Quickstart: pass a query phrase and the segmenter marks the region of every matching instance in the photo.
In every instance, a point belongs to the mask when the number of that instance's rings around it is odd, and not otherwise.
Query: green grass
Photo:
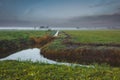
[[[0,30],[0,40],[9,40],[18,39],[23,38],[21,39],[25,38],[26,40],[26,38],[35,37],[40,37],[47,34],[51,34],[53,32],[51,31],[41,31],[27,30],[2,30],[4,31]]]
[[[91,68],[75,66],[56,65],[51,64],[47,64],[38,62],[34,63],[30,61],[22,61],[24,62],[16,61],[0,61],[0,80],[120,80],[120,67],[111,67],[107,65],[100,65],[94,64],[95,68]],[[67,33],[71,35],[73,40],[76,42],[89,43],[120,43],[120,31],[118,30],[103,30],[99,31],[64,31]],[[0,31],[0,40],[10,40],[22,38],[37,37],[39,37],[44,35],[49,32],[43,31]],[[61,50],[65,48],[65,45],[61,44],[61,41],[65,38],[61,38],[66,36],[63,35],[59,40],[59,38],[50,43],[43,47],[44,48],[46,48],[46,50],[52,50],[50,51],[57,50]]]
[[[88,64],[97,63],[99,64],[104,63],[108,64],[112,66],[120,66],[120,48],[116,46],[117,47],[115,47],[111,45],[118,44],[119,46],[120,40],[119,34],[120,32],[119,30],[100,30],[78,31],[74,30],[76,31],[65,31],[66,33],[71,35],[72,38],[71,38],[63,32],[60,33],[57,39],[56,39],[47,45],[41,48],[41,54],[42,54],[46,57],[50,59],[59,61],[74,62],[82,64]],[[93,45],[89,45],[85,44],[86,45],[77,44],[74,42],[83,43],[93,43]],[[98,45],[96,46],[97,42],[98,44],[100,43],[104,45]],[[109,45],[107,46],[104,44],[108,43]],[[96,39],[95,37],[96,35]],[[83,38],[83,42],[82,40]]]
[[[65,48],[65,45],[62,44],[60,39],[55,39],[55,40],[48,44],[42,47],[43,48],[47,50],[57,50],[55,51],[60,50]]]
[[[95,65],[95,68],[91,68],[75,66],[56,65],[50,64],[38,63],[40,62],[33,63],[30,61],[26,61],[22,62],[18,61],[0,61],[0,80],[120,80],[120,68],[114,68],[104,65]]]
[[[86,43],[120,43],[120,30],[76,30],[78,31],[75,30],[73,31],[64,31],[71,36],[72,36],[73,41],[77,42]]]
[[[48,30],[45,31],[41,30],[0,30],[0,58],[10,55],[12,53],[14,53],[21,50],[35,47],[42,47],[40,46],[47,44],[51,39],[52,41],[52,36],[54,35],[56,31],[52,31]]]

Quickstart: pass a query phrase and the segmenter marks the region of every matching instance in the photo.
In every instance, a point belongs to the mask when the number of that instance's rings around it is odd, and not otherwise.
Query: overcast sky
[[[0,26],[24,26],[29,25],[27,26],[39,25],[58,26],[72,27],[81,26],[79,27],[88,26],[120,26],[120,0],[0,0]]]

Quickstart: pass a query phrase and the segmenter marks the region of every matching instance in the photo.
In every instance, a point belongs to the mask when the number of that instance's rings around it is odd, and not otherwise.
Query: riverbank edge
[[[45,35],[41,37],[37,37],[23,38],[18,39],[6,40],[0,40],[0,58],[3,58],[10,55],[11,54],[24,49],[33,48],[41,48],[41,47],[55,39],[56,38],[52,36],[54,35],[48,34]]]
[[[57,61],[62,61],[82,64],[86,65],[95,63],[102,64],[104,63],[112,66],[120,66],[120,49],[119,47],[120,45],[112,44],[113,45],[109,44],[99,44],[101,45],[93,43],[91,44],[87,44],[77,43],[77,44],[71,41],[71,39],[69,35],[63,32],[61,32],[57,38],[50,43],[46,45],[41,48],[41,54],[45,57],[49,59],[51,59]]]

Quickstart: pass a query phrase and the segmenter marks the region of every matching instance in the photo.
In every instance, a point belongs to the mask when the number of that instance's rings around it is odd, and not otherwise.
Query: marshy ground
[[[101,30],[97,31],[61,31],[59,34],[58,38],[56,39],[51,43],[42,47],[42,51],[41,53],[46,57],[50,59],[56,60],[59,61],[64,61],[78,63],[82,64],[86,64],[99,63],[99,64],[106,63],[112,66],[120,66],[120,41],[119,37],[120,31],[118,30]]]
[[[54,39],[53,37],[53,33],[54,35],[56,31],[35,31],[31,30],[25,31],[21,31],[17,30],[16,32],[16,30],[10,31],[12,30],[8,31],[10,30],[6,30],[4,31],[0,31],[0,58],[6,57],[7,56],[18,51],[30,48],[39,48],[44,45],[48,43],[52,40]]]
[[[49,59],[60,61],[75,63],[84,64],[94,65],[95,67],[96,68],[91,68],[75,66],[69,66],[61,65],[47,64],[38,62],[34,63],[30,61],[26,61],[22,62],[18,61],[11,61],[13,60],[7,61],[0,61],[0,79],[3,80],[9,80],[11,79],[16,80],[16,79],[20,80],[20,79],[24,80],[28,79],[33,80],[33,79],[38,80],[44,80],[48,79],[53,80],[77,80],[83,80],[81,79],[90,80],[103,80],[111,80],[109,79],[115,80],[119,80],[120,78],[119,76],[120,74],[120,31],[118,30],[99,30],[97,31],[59,31],[59,32],[58,36],[54,37],[52,36],[54,35],[56,31],[0,31],[0,58],[6,57],[7,56],[13,53],[24,49],[31,48],[41,48],[41,54]]]

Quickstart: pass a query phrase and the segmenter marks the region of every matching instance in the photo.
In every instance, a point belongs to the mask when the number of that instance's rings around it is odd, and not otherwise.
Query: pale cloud
[[[95,5],[90,6],[91,8],[96,7],[104,7],[102,6],[106,7],[105,6],[118,5],[120,4],[120,1],[118,0],[99,0],[98,3],[94,4]]]
[[[115,26],[113,27],[118,26],[120,27],[120,14],[112,14],[110,15],[105,15],[93,16],[79,17],[80,16],[72,18],[71,18],[68,23],[70,24],[70,23],[77,26],[90,26],[88,27],[95,26],[99,26],[103,27],[101,26],[106,27],[108,27]]]
[[[43,8],[42,6],[42,8],[37,5],[33,6],[35,7],[31,7],[24,10],[23,15],[22,13],[23,18],[27,18],[28,17],[34,20],[49,19],[65,19],[70,18],[76,16],[80,16],[78,15],[84,16],[93,15],[97,12],[96,9],[91,9],[93,8],[87,9],[90,7],[83,5],[84,6],[78,5],[75,6],[71,5],[66,5],[53,7],[49,6],[51,7],[45,7]]]
[[[82,0],[84,1],[80,0],[58,0],[60,1],[54,0],[35,0],[37,1],[31,0],[20,0],[15,2],[14,0],[0,0],[0,20],[5,22],[7,21],[13,23],[20,23],[24,24],[28,23],[28,24],[32,23],[37,24],[51,25],[56,26],[71,26],[88,25],[89,27],[89,24],[94,25],[100,25],[104,24],[108,25],[109,23],[112,24],[118,23],[120,22],[119,17],[120,19],[119,15],[115,15],[115,14],[116,13],[120,13],[120,0]],[[114,14],[114,15],[108,15],[110,14]],[[92,7],[89,6],[93,5],[92,6]],[[98,16],[101,15],[103,16]],[[106,16],[107,15],[109,16]],[[115,17],[116,16],[118,17]]]
[[[25,14],[25,16],[29,14],[29,12],[30,14],[32,10],[30,9],[32,8],[30,8],[26,9],[23,13],[24,16]]]

